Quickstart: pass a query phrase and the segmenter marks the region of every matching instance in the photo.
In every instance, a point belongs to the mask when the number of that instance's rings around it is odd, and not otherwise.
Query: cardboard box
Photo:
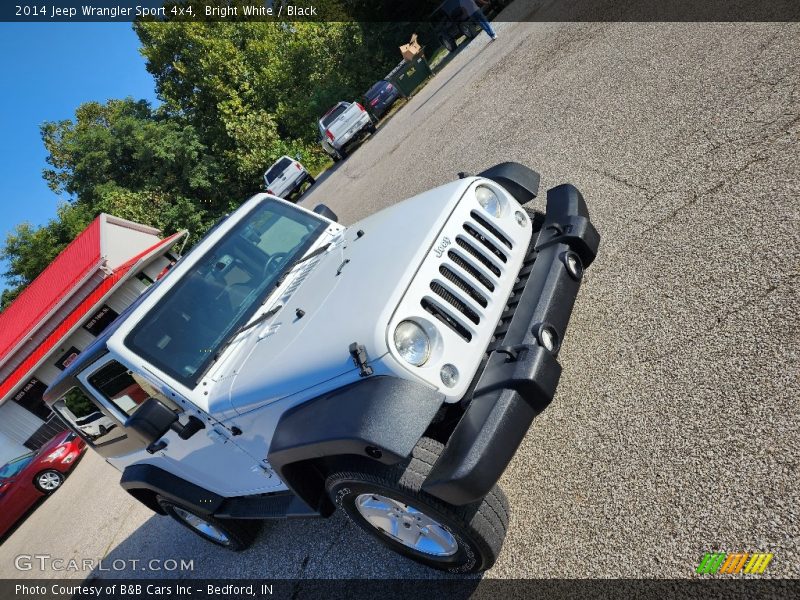
[[[412,34],[410,42],[399,47],[404,60],[410,61],[422,54],[422,48],[418,42],[416,33]]]

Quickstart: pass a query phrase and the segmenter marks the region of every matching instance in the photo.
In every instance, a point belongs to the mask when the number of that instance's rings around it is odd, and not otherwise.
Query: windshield
[[[267,172],[264,177],[267,184],[275,180],[278,176],[282,174],[285,169],[291,164],[291,160],[287,157],[283,157],[272,166]]]
[[[282,202],[266,199],[240,221],[186,273],[153,309],[145,315],[124,341],[127,346],[188,387],[193,387],[214,359],[216,353],[230,335],[253,315],[273,288],[284,267],[303,255],[324,230],[327,224],[318,218]]]
[[[323,127],[327,128],[332,122],[336,119],[348,108],[349,104],[342,103],[331,110],[328,114],[323,117],[322,122]]]
[[[15,459],[0,467],[0,480],[10,478],[14,476],[24,469],[33,459],[35,455],[34,453],[30,453]]]

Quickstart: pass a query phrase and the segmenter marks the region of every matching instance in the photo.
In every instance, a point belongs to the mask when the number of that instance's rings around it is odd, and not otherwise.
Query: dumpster
[[[431,75],[431,70],[423,55],[419,55],[411,61],[404,60],[395,67],[385,78],[395,85],[403,95],[407,97],[411,95],[416,88]]]

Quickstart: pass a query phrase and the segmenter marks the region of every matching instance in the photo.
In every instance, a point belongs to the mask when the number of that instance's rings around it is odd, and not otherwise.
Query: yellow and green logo
[[[773,553],[732,553],[718,552],[705,554],[696,570],[697,574],[737,574],[741,573],[754,574],[759,574],[763,573],[773,557]]]

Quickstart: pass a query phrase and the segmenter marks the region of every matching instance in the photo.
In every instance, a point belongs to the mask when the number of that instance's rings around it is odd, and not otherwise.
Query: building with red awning
[[[42,400],[42,395],[48,384],[168,267],[177,259],[169,250],[187,233],[181,232],[163,239],[157,229],[102,213],[58,255],[53,261],[0,315],[0,463],[39,447],[63,427]]]

